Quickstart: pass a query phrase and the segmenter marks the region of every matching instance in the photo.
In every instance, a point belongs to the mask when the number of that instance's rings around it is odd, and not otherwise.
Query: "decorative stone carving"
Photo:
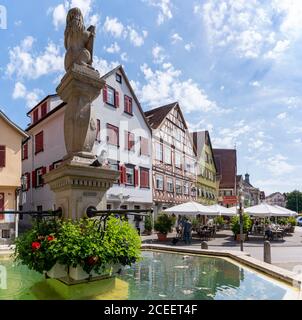
[[[65,62],[65,70],[68,71],[75,63],[79,65],[88,66],[92,66],[93,48],[95,33],[95,27],[91,26],[86,30],[83,19],[83,16],[79,8],[73,8],[69,10],[66,21],[66,27],[64,36],[64,44],[66,49]]]

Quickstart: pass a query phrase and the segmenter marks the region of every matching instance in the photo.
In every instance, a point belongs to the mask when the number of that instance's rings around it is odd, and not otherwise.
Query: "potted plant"
[[[145,218],[145,222],[144,227],[145,234],[150,235],[151,235],[152,231],[152,220],[150,216],[146,216]]]
[[[15,259],[23,264],[27,265],[31,269],[46,274],[50,277],[59,278],[68,276],[72,280],[92,279],[90,277],[110,276],[119,270],[121,266],[131,265],[140,258],[141,239],[135,229],[126,221],[111,216],[107,219],[105,232],[101,232],[95,220],[86,219],[82,219],[78,221],[65,220],[40,221],[35,223],[33,227],[22,236],[16,240]]]
[[[297,224],[296,219],[293,217],[289,217],[287,220],[287,221],[291,226],[289,231],[290,233],[294,233],[296,224]]]
[[[159,240],[162,241],[166,241],[167,239],[167,234],[170,232],[172,232],[172,228],[175,222],[175,218],[164,213],[165,214],[160,214],[157,218],[154,225],[154,229],[159,232],[157,234]]]
[[[240,217],[238,216],[234,216],[231,220],[231,229],[234,234],[234,236],[235,240],[240,241]],[[248,236],[248,233],[251,227],[252,223],[251,219],[247,214],[243,214],[243,239],[246,240]]]

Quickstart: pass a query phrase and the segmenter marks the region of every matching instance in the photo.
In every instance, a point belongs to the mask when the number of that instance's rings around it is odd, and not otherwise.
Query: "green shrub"
[[[28,267],[41,273],[44,271],[49,271],[57,262],[70,267],[82,266],[87,273],[94,271],[100,274],[107,264],[112,264],[119,263],[123,265],[130,265],[139,259],[141,242],[140,238],[136,230],[126,221],[110,216],[107,221],[104,235],[100,231],[98,225],[94,220],[86,219],[82,219],[78,221],[57,221],[55,222],[43,221],[34,224],[33,228],[16,240],[15,259]]]
[[[293,226],[296,226],[297,222],[296,223],[296,218],[292,217],[290,217],[287,219],[287,223],[290,223],[292,227]]]
[[[155,230],[163,234],[166,234],[172,231],[172,228],[175,223],[176,220],[175,217],[173,217],[167,214],[163,213],[164,214],[160,214],[157,218],[154,225]]]
[[[152,230],[152,220],[150,216],[146,216],[145,219],[145,230],[149,232],[153,231]]]
[[[223,217],[222,216],[218,216],[214,218],[214,222],[219,225],[224,225],[225,221]]]
[[[233,216],[231,220],[231,230],[233,231],[234,235],[240,234],[240,217],[238,216]],[[247,214],[243,214],[243,233],[246,234],[247,234],[250,229],[252,225],[252,221],[250,217]]]

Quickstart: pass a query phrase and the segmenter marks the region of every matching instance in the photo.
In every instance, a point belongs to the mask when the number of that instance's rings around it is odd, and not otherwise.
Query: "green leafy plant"
[[[175,223],[175,217],[169,216],[168,214],[162,213],[164,214],[160,214],[157,218],[154,225],[155,230],[163,234],[166,234],[172,231],[172,228]]]
[[[141,241],[137,232],[128,222],[112,216],[107,219],[106,229],[103,235],[100,231],[98,223],[93,220],[87,219],[82,219],[78,221],[57,221],[54,225],[46,221],[34,224],[33,228],[16,241],[15,259],[26,265],[30,268],[39,272],[48,271],[57,263],[72,267],[80,266],[89,274],[92,270],[99,274],[109,264],[115,264],[130,265],[140,258],[140,251]]]
[[[222,226],[220,225],[224,225],[225,221],[223,217],[222,216],[218,216],[214,218],[214,222],[219,225]]]
[[[292,217],[290,217],[287,219],[287,223],[291,224],[292,227],[296,226],[297,222],[296,223],[296,218]]]
[[[192,228],[195,229],[197,228],[200,223],[198,219],[197,218],[193,218],[192,221]]]
[[[231,229],[234,234],[235,235],[240,234],[240,220],[239,216],[233,216],[231,220]],[[252,221],[250,217],[247,214],[243,214],[243,232],[244,234],[248,234],[248,232],[250,229],[252,225]]]
[[[145,219],[145,226],[144,224],[145,228],[145,231],[150,232],[152,231],[152,220],[150,216],[146,216]]]

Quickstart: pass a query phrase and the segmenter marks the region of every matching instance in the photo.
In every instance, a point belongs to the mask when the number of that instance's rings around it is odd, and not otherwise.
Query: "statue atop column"
[[[73,65],[75,63],[79,65],[92,66],[93,50],[93,46],[95,34],[95,27],[91,26],[86,30],[84,23],[83,16],[79,8],[73,8],[69,10],[66,20],[66,26],[64,36],[65,36],[64,43],[66,51],[65,60],[65,70],[68,71]]]

